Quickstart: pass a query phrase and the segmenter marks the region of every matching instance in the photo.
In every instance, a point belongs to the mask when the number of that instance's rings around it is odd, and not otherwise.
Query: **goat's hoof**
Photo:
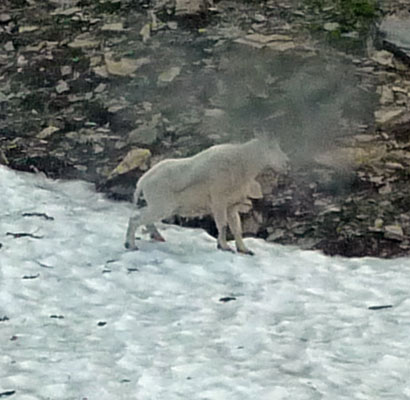
[[[164,242],[166,241],[164,237],[158,233],[152,233],[150,236],[152,240],[160,242]]]
[[[138,250],[138,247],[133,244],[133,245],[128,242],[127,241],[124,245],[127,250]]]
[[[246,249],[242,250],[238,249],[238,253],[239,253],[247,255],[251,255],[252,256],[256,254],[252,251],[248,249]]]
[[[224,247],[226,246],[222,246],[219,244],[218,243],[217,248],[220,250],[229,252],[234,253],[236,252],[231,248],[228,246]]]

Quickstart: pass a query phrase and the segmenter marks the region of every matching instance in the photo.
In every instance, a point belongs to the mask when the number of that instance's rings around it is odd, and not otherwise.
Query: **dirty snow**
[[[257,253],[254,257],[226,253],[216,250],[215,240],[202,231],[161,225],[167,243],[152,243],[142,232],[139,252],[126,251],[122,246],[131,204],[108,201],[87,183],[52,181],[40,176],[14,172],[0,165],[0,397],[23,400],[47,399],[110,400],[124,399],[153,400],[207,399],[211,400],[350,399],[410,399],[410,259],[383,260],[331,258],[318,253],[247,239],[247,245]],[[393,306],[372,310],[373,306]]]

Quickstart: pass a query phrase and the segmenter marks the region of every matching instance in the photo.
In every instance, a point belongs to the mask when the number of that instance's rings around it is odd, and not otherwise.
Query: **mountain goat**
[[[242,144],[225,144],[213,146],[191,157],[178,159],[167,159],[160,162],[148,171],[139,179],[134,195],[134,200],[136,204],[142,192],[148,206],[141,209],[139,214],[132,216],[129,221],[126,237],[125,247],[129,249],[137,249],[135,245],[135,232],[137,227],[145,225],[152,237],[158,240],[164,240],[155,227],[154,222],[174,215],[187,216],[198,216],[211,214],[215,221],[218,232],[217,247],[223,250],[232,251],[227,242],[226,237],[227,225],[233,234],[238,252],[249,254],[254,254],[245,245],[242,239],[242,230],[239,212],[247,212],[252,208],[251,198],[262,198],[261,188],[255,178],[264,169],[270,167],[279,172],[285,171],[288,163],[288,158],[282,151],[277,141],[265,138],[257,138]]]

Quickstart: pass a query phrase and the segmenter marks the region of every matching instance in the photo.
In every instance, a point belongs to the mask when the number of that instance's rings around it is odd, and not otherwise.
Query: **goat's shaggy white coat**
[[[288,162],[288,158],[282,151],[276,141],[259,139],[254,139],[243,144],[229,144],[217,145],[188,158],[163,160],[148,171],[139,179],[134,196],[135,204],[142,192],[148,206],[141,209],[139,214],[132,216],[129,221],[125,244],[126,248],[135,249],[135,231],[138,226],[146,225],[151,235],[159,240],[163,240],[153,223],[173,215],[188,216],[196,216],[212,214],[218,230],[218,248],[231,251],[226,240],[226,232],[228,224],[235,239],[237,250],[242,253],[253,254],[243,243],[241,223],[239,213],[248,211],[252,208],[251,198],[262,198],[261,188],[255,178],[264,169],[270,167],[279,172],[284,171]]]

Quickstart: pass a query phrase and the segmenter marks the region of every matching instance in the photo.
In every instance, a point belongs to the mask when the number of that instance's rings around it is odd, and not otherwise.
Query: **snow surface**
[[[17,399],[160,400],[203,399],[215,400],[346,399],[410,399],[410,259],[383,260],[330,258],[319,253],[247,239],[247,245],[257,253],[253,257],[217,251],[215,240],[202,231],[161,225],[167,243],[139,241],[140,251],[125,251],[123,244],[127,221],[132,205],[107,200],[87,183],[52,181],[41,176],[15,172],[0,166],[0,383],[0,397]],[[391,308],[370,311],[367,307],[392,304]],[[37,237],[15,237],[6,233],[30,233]],[[43,215],[22,216],[26,213],[45,213],[48,219]],[[232,301],[219,301],[232,296]]]

